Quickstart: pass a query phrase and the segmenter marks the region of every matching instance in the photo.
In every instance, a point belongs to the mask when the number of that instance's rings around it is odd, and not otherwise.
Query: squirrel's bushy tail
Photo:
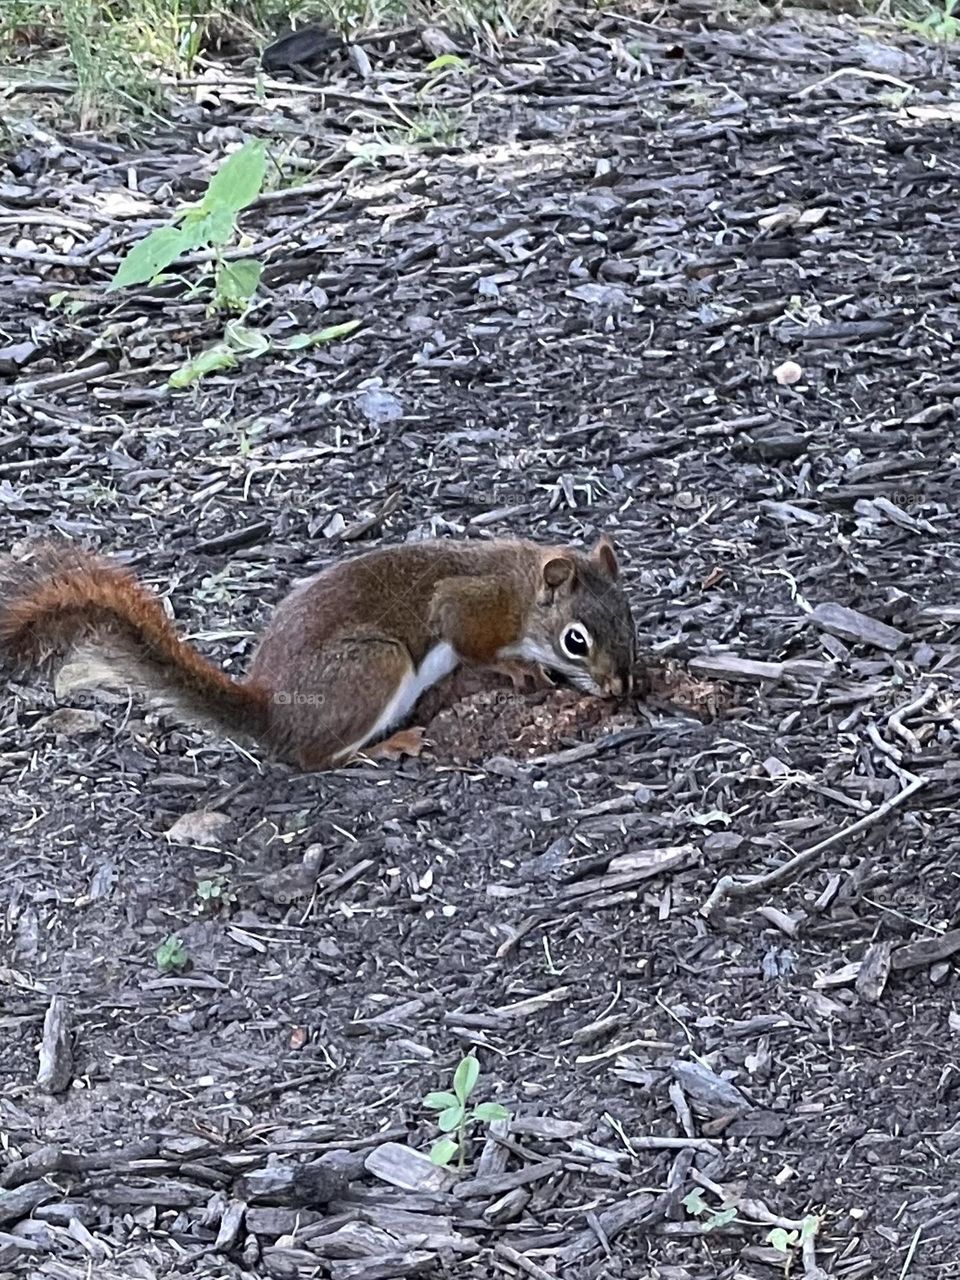
[[[128,688],[144,696],[153,707],[232,733],[262,739],[267,723],[267,694],[255,684],[237,682],[179,638],[159,598],[139,583],[129,571],[67,543],[42,542],[33,546],[26,559],[0,558],[0,661],[17,670],[48,668],[58,659],[66,660],[59,674],[61,688],[96,687]]]

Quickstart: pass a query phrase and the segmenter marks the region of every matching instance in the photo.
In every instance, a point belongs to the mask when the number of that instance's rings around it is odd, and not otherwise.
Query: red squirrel
[[[308,771],[337,767],[402,724],[423,692],[462,664],[555,671],[589,694],[622,698],[632,689],[636,636],[613,545],[603,537],[590,553],[518,540],[483,542],[431,541],[375,550],[335,564],[295,586],[281,602],[259,640],[246,678],[236,680],[179,637],[159,598],[123,567],[66,543],[39,543],[26,558],[0,561],[0,659],[20,670],[43,667],[58,658],[67,660],[72,686],[127,687],[157,707],[260,744],[270,755]]]

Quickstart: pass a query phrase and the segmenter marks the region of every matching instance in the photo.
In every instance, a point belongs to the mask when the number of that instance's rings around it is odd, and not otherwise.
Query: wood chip
[[[894,652],[905,644],[910,638],[908,634],[857,611],[837,603],[832,602],[818,605],[809,616],[809,620],[823,630],[848,641]]]
[[[69,1086],[73,1073],[73,1061],[70,1008],[64,996],[54,995],[51,1001],[44,1019],[43,1031],[39,1053],[39,1066],[37,1076],[37,1085],[46,1092],[54,1094],[62,1092]]]
[[[428,1157],[402,1144],[391,1142],[378,1146],[368,1154],[364,1162],[367,1172],[384,1182],[408,1191],[423,1192],[441,1192],[450,1188],[456,1180],[454,1173],[431,1163]]]

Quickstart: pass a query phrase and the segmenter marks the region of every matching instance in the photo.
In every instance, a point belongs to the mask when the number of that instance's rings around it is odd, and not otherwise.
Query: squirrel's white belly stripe
[[[600,694],[600,689],[585,668],[573,662],[564,661],[548,644],[540,644],[535,640],[527,637],[516,644],[502,648],[497,655],[500,659],[518,659],[524,662],[540,665],[548,670],[564,675],[578,688],[594,695]]]
[[[400,683],[393,696],[370,731],[352,750],[357,751],[364,745],[377,740],[402,721],[412,710],[422,693],[454,671],[459,664],[460,659],[453,647],[448,642],[441,642],[434,646],[425,656],[419,668],[408,673]]]

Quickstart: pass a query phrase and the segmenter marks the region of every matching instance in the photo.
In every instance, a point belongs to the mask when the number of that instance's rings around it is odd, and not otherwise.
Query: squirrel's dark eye
[[[590,636],[582,626],[576,624],[566,627],[561,636],[561,647],[567,656],[576,660],[582,660],[588,656],[591,646]]]

